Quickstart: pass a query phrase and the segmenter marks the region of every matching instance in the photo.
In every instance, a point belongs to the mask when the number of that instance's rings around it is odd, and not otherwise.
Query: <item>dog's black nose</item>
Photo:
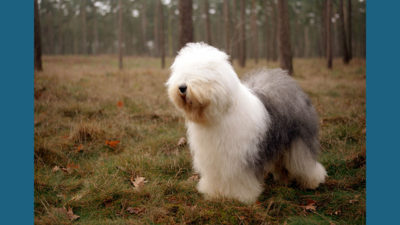
[[[181,94],[186,94],[187,87],[186,84],[183,84],[178,87]]]

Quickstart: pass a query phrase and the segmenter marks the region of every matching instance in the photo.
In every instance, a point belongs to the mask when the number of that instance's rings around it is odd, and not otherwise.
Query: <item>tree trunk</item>
[[[119,0],[118,3],[118,11],[119,15],[118,26],[118,42],[119,60],[119,69],[121,70],[123,67],[123,60],[122,43],[122,0]]]
[[[327,37],[326,33],[327,29],[327,21],[326,23],[327,17],[327,11],[326,13],[327,8],[327,4],[326,0],[325,0],[323,1],[322,1],[321,26],[321,40],[322,38],[321,47],[321,55],[322,57],[326,57],[327,53],[326,54],[327,46]]]
[[[205,17],[206,33],[207,43],[210,45],[212,45],[211,32],[210,18],[209,13],[209,4],[208,0],[204,0],[204,9]]]
[[[272,45],[270,45],[271,41],[271,26],[269,20],[270,22],[269,11],[269,7],[268,2],[265,2],[265,10],[264,8],[265,14],[265,36],[266,38],[264,42],[265,42],[265,58],[267,62],[270,60],[271,56],[271,49]]]
[[[347,35],[348,38],[347,39],[348,46],[349,60],[351,60],[353,56],[352,51],[352,9],[351,0],[347,0]]]
[[[39,14],[38,1],[36,0],[34,0],[34,68],[39,71],[43,71],[42,62],[41,55],[42,57],[41,40],[41,36],[40,19]]]
[[[277,49],[279,36],[278,27],[278,22],[277,5],[272,1],[271,0],[273,15],[273,20],[274,28],[273,26],[272,45],[272,59],[273,61],[277,61],[278,59],[278,47]]]
[[[237,28],[238,25],[237,20],[238,22],[237,15],[237,7],[236,0],[233,0],[232,3],[231,13],[232,15],[232,25],[233,23],[232,30],[232,39],[230,40],[233,40],[230,47],[231,56],[231,60],[232,64],[234,60],[237,56],[238,58],[238,50],[237,46],[240,46],[239,42],[238,44],[240,38],[238,37],[238,33]]]
[[[350,60],[348,49],[347,41],[348,41],[345,29],[345,25],[343,5],[343,0],[340,0],[339,10],[340,18],[340,34],[341,43],[343,58],[343,62],[346,64],[348,64]]]
[[[159,35],[159,21],[160,21],[159,17],[158,4],[158,0],[156,3],[156,7],[154,9],[154,25],[153,29],[154,35],[154,56],[157,57],[158,57],[160,52],[159,49],[160,38]]]
[[[310,47],[309,34],[309,27],[307,26],[305,26],[304,31],[304,57],[310,57],[310,49],[311,51]]]
[[[279,39],[278,43],[279,49],[279,56],[280,66],[282,69],[287,70],[290,75],[292,75],[293,74],[292,55],[291,51],[289,23],[288,12],[288,7],[287,0],[278,0],[278,25]]]
[[[81,51],[83,54],[87,54],[87,36],[86,19],[86,0],[82,0],[81,3],[81,7],[80,11],[81,17],[81,26],[82,42]]]
[[[332,69],[332,36],[331,32],[332,30],[331,26],[332,22],[331,21],[331,17],[332,5],[331,0],[326,0],[326,16],[325,20],[326,24],[326,49],[327,67],[330,69]]]
[[[188,42],[193,42],[193,31],[192,10],[192,0],[179,0],[179,7],[180,27],[180,48],[184,47]]]
[[[171,7],[168,12],[168,24],[167,28],[168,42],[168,54],[169,56],[173,56],[173,42],[175,39],[172,34],[172,19],[174,14],[173,8]]]
[[[146,44],[147,38],[147,24],[146,7],[146,2],[148,1],[142,1],[141,16],[141,22],[142,36],[141,34],[142,40],[141,39],[142,45],[142,53],[147,53],[147,42]]]
[[[255,60],[255,63],[258,64],[258,35],[257,20],[257,16],[255,0],[252,0],[251,19],[252,38],[252,53]]]
[[[93,28],[94,36],[93,53],[94,54],[96,55],[98,52],[99,41],[98,30],[98,20],[97,22],[98,18],[96,13],[95,11],[94,22]]]
[[[239,45],[239,64],[241,67],[245,67],[246,59],[246,46],[245,25],[245,0],[240,0],[240,27],[239,34],[240,32]]]
[[[224,20],[225,32],[225,49],[228,54],[232,55],[230,49],[230,37],[231,39],[230,33],[229,8],[229,2],[228,0],[224,0],[223,5]]]
[[[164,25],[163,6],[161,2],[163,0],[158,0],[157,5],[159,17],[159,44],[161,60],[161,67],[164,68],[165,68],[165,45],[164,47],[165,40],[164,29]]]

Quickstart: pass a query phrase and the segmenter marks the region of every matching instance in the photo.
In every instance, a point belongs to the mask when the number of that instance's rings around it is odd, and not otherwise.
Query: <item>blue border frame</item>
[[[372,0],[367,2],[367,224],[387,224],[391,221],[398,221],[399,195],[400,188],[397,176],[400,152],[397,142],[400,131],[400,104],[399,95],[400,73],[398,68],[400,57],[398,17],[400,6],[400,1],[385,2]],[[13,224],[29,224],[33,222],[33,114],[33,2],[3,1],[2,6],[3,10],[0,16],[2,31],[0,41],[2,45],[1,64],[1,85],[0,92],[2,109],[0,120],[2,125],[0,130],[1,144],[1,160],[0,167],[2,182],[0,186],[2,195],[1,214],[1,222],[9,221]]]
[[[400,122],[399,118],[400,114],[400,102],[399,95],[400,74],[399,69],[400,59],[399,55],[400,51],[399,44],[400,39],[399,20],[400,1],[371,1],[367,1],[367,224],[395,224],[389,222],[399,221],[400,188],[399,183],[398,176],[400,160],[400,148],[397,142],[400,138]]]
[[[34,219],[33,208],[34,186],[33,147],[33,84],[33,36],[34,32],[33,19],[33,0],[29,1],[6,1],[2,2],[2,13],[0,13],[1,28],[2,32],[0,36],[1,50],[1,73],[0,78],[1,114],[0,118],[1,124],[0,135],[1,164],[0,162],[2,204],[0,205],[1,209],[1,217],[0,221],[4,224],[32,224]]]

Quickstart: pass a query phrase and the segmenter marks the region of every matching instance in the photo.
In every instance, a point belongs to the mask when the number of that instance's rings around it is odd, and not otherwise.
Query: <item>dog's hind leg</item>
[[[288,172],[291,179],[295,179],[303,188],[310,189],[314,189],[318,187],[320,183],[324,183],[327,175],[325,168],[318,162],[316,160],[309,148],[302,139],[297,139],[292,143],[291,148],[284,158],[285,166]]]
[[[288,170],[287,170],[285,165],[284,156],[282,155],[276,159],[270,167],[268,171],[272,173],[274,180],[275,181],[280,183],[284,185],[288,185],[290,180]]]

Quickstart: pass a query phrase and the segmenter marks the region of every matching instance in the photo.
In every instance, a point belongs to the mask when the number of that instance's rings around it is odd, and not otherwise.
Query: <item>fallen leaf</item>
[[[70,169],[68,168],[73,169],[79,169],[79,165],[72,163],[67,164],[67,167],[65,168]]]
[[[52,172],[56,172],[60,170],[60,167],[58,166],[54,166],[52,170]]]
[[[73,196],[70,201],[75,201],[79,200],[83,197],[82,194],[78,194],[78,195]]]
[[[180,147],[182,147],[186,145],[187,143],[186,138],[185,137],[181,137],[178,142],[177,145]]]
[[[197,205],[193,205],[195,206],[191,206],[190,209],[191,211],[195,211],[197,209]]]
[[[199,175],[197,174],[193,174],[192,176],[188,178],[188,180],[195,181],[199,180]]]
[[[71,174],[73,170],[74,169],[62,167],[61,170],[69,174]]]
[[[81,217],[79,216],[74,214],[72,209],[73,208],[69,207],[67,213],[68,218],[72,221],[76,220],[77,219]]]
[[[311,204],[313,205],[308,205],[304,206],[304,209],[308,211],[316,211],[316,207],[315,204]]]
[[[105,146],[106,145],[112,148],[116,148],[116,146],[121,142],[117,140],[113,141],[106,140],[105,142]]]
[[[80,144],[75,151],[75,152],[79,153],[77,152],[82,152],[83,150],[83,144]]]
[[[117,106],[121,108],[122,106],[123,108],[123,104],[124,105],[122,101],[118,101],[117,104]]]
[[[135,214],[137,215],[145,211],[145,208],[133,207],[128,207],[126,210],[127,212],[131,214]]]
[[[305,200],[307,201],[307,205],[303,206],[301,206],[304,210],[309,211],[311,212],[316,211],[316,202],[313,200],[309,199]]]
[[[68,163],[66,167],[61,167],[60,169],[65,172],[69,174],[70,174],[75,170],[79,169],[79,165],[77,165],[73,163]]]
[[[317,202],[311,199],[306,199],[307,205],[314,204]]]
[[[132,176],[130,180],[131,182],[134,186],[137,190],[138,189],[144,185],[146,182],[147,184],[147,182],[144,177],[141,177],[137,176],[134,180]]]

